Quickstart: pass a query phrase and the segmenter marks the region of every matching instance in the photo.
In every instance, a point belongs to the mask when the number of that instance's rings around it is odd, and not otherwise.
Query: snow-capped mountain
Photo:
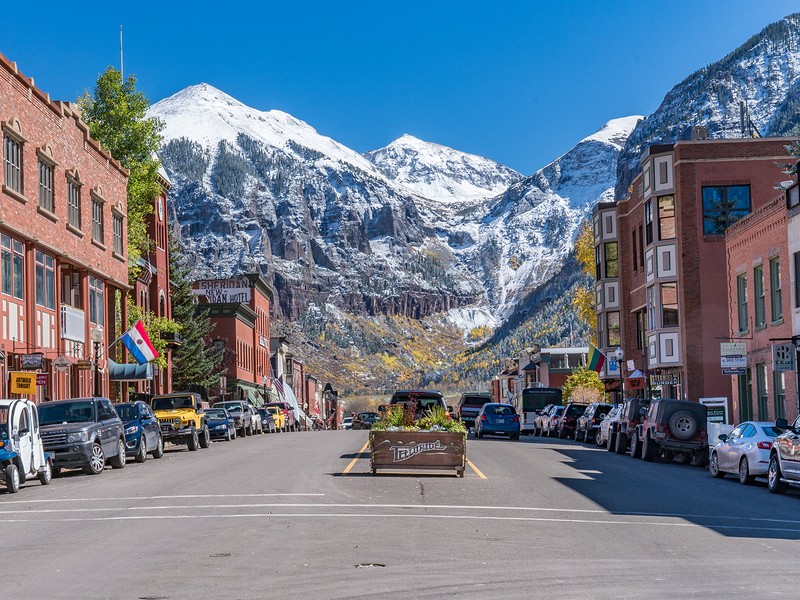
[[[731,138],[742,137],[742,106],[746,108],[752,127],[745,129],[745,135],[777,136],[797,133],[800,126],[800,13],[796,13],[768,26],[722,59],[692,74],[670,90],[657,110],[643,121],[629,137],[619,161],[617,192],[620,196],[624,195],[639,166],[639,157],[645,144],[670,143],[680,139],[689,139],[692,126],[707,126],[710,138]]]
[[[458,151],[442,145],[424,141],[410,135],[405,134],[385,147],[364,154],[386,177],[421,196],[441,203],[461,205],[500,195],[513,183],[523,178],[521,174],[490,159]]]

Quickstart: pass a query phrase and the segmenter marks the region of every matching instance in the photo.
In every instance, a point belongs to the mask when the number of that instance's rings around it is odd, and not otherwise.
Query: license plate
[[[507,421],[503,418],[498,418],[497,421],[498,424],[503,424]]]

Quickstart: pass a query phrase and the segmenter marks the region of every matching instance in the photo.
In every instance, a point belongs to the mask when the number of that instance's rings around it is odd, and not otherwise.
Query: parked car
[[[595,402],[588,405],[582,415],[580,415],[577,421],[574,437],[576,441],[584,441],[589,444],[594,444],[602,422],[614,405],[605,403]]]
[[[203,403],[200,395],[193,392],[177,392],[175,393],[155,396],[151,399],[150,404],[159,422],[163,440],[178,445],[186,445],[189,451],[195,451],[201,448],[210,448],[211,440],[210,432],[206,422]]]
[[[273,406],[279,408],[282,412],[284,416],[284,424],[282,431],[298,431],[297,415],[295,415],[293,407],[286,402],[275,402],[273,403],[267,403],[262,406],[267,407]]]
[[[233,418],[235,423],[235,428],[240,436],[244,437],[248,435],[253,435],[255,431],[255,425],[253,422],[253,413],[247,407],[246,403],[242,401],[226,401],[214,403],[213,408],[219,408],[227,410]]]
[[[628,450],[631,436],[637,425],[641,423],[651,403],[651,399],[635,398],[629,398],[624,401],[617,423],[611,423],[609,436],[611,444],[617,454],[625,454]]]
[[[250,415],[250,421],[252,425],[253,429],[252,434],[263,434],[265,433],[263,428],[261,416],[258,413],[258,408],[249,400],[244,403],[245,409]]]
[[[492,394],[485,392],[471,392],[462,394],[457,407],[457,413],[458,417],[468,429],[475,426],[475,420],[482,406],[493,401]]]
[[[554,404],[548,404],[541,409],[536,415],[533,421],[533,435],[538,436],[543,435],[543,427],[544,421],[548,416],[549,411],[555,406],[558,406]]]
[[[352,429],[352,425],[353,417],[344,417],[342,423],[342,427],[340,427],[344,430],[350,430]]]
[[[422,416],[427,411],[434,407],[440,407],[447,412],[447,405],[443,395],[439,391],[433,390],[398,390],[393,395],[389,402],[390,405],[404,404],[414,407],[416,416]]]
[[[148,405],[140,400],[132,403],[122,403],[115,405],[115,409],[122,420],[125,432],[126,454],[137,462],[142,463],[146,461],[148,454],[152,454],[154,458],[159,459],[164,455],[164,444],[160,429],[159,422]]]
[[[576,429],[578,418],[583,414],[587,407],[587,405],[581,403],[569,402],[565,407],[564,411],[558,419],[557,426],[557,433],[559,438],[574,437]]]
[[[281,432],[285,430],[286,426],[286,418],[283,412],[280,407],[267,404],[261,407],[271,414],[275,427],[275,432]]]
[[[709,464],[709,472],[716,477],[723,477],[728,473],[738,474],[740,483],[747,485],[752,484],[756,477],[766,476],[769,470],[770,454],[773,447],[773,440],[784,432],[778,429],[774,423],[747,421],[740,424],[729,433],[720,435],[719,440],[712,449]]]
[[[616,404],[601,422],[596,439],[597,446],[604,447],[610,452],[614,450],[612,440],[610,435],[613,426],[618,425],[622,409],[622,404]]]
[[[126,448],[123,424],[109,400],[105,398],[97,397],[47,402],[39,406],[39,419],[41,435],[45,451],[53,453],[53,472],[57,473],[63,468],[82,468],[85,474],[98,474],[102,472],[107,461],[114,468],[123,468],[126,464]]]
[[[770,452],[770,459],[767,477],[769,491],[778,494],[785,493],[789,487],[800,487],[800,418],[798,416],[790,427],[785,419],[776,420],[776,428],[785,431],[773,440],[773,446]]]
[[[42,485],[49,485],[52,475],[52,455],[44,450],[41,434],[37,408],[34,403],[26,399],[5,399],[0,401],[0,469],[0,475],[9,493],[16,493],[22,483],[30,477],[37,477]]]
[[[631,438],[630,455],[635,457],[639,454],[644,461],[651,461],[660,456],[667,459],[679,457],[685,462],[691,462],[697,466],[705,467],[708,462],[707,407],[699,402],[671,399],[658,399],[652,401],[643,422],[635,428]]]
[[[566,407],[562,405],[553,405],[546,415],[543,415],[542,424],[542,436],[548,436],[556,434],[558,422]]]
[[[222,439],[227,441],[231,441],[237,437],[237,431],[236,422],[233,416],[229,411],[222,407],[215,406],[205,411],[207,425],[212,439]]]
[[[262,407],[259,407],[256,412],[257,412],[261,420],[262,431],[266,433],[274,433],[276,430],[275,420],[273,418],[273,413],[267,409]]]
[[[513,405],[502,403],[486,403],[481,408],[475,420],[475,436],[480,439],[487,435],[500,435],[507,436],[512,440],[518,440],[520,436],[520,418]]]
[[[379,415],[375,412],[359,412],[352,419],[352,429],[356,430],[359,429],[371,429],[373,423],[379,420]]]

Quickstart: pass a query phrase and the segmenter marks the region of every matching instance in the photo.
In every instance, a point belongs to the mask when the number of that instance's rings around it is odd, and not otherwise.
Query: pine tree
[[[196,298],[192,293],[191,267],[175,235],[170,231],[169,239],[172,313],[173,320],[180,325],[182,343],[173,353],[173,389],[184,390],[191,384],[209,387],[216,383],[223,370],[222,360],[224,350],[214,346],[210,336],[213,328],[207,313],[197,310]]]
[[[98,79],[92,95],[87,91],[77,100],[83,119],[87,124],[93,138],[101,143],[130,173],[127,186],[127,198],[128,252],[129,264],[135,265],[147,248],[147,216],[152,212],[153,202],[161,190],[157,177],[160,163],[156,155],[162,141],[161,131],[164,125],[156,118],[149,118],[145,115],[150,103],[141,92],[136,91],[136,78],[130,75],[123,81],[121,72],[109,66]]]

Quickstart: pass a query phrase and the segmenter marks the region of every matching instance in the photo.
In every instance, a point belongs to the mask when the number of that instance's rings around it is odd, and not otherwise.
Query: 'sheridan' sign
[[[196,283],[196,287],[191,291],[194,295],[205,296],[209,303],[246,303],[250,301],[252,292],[250,281],[245,278],[233,278],[235,279],[211,280],[201,280]]]

